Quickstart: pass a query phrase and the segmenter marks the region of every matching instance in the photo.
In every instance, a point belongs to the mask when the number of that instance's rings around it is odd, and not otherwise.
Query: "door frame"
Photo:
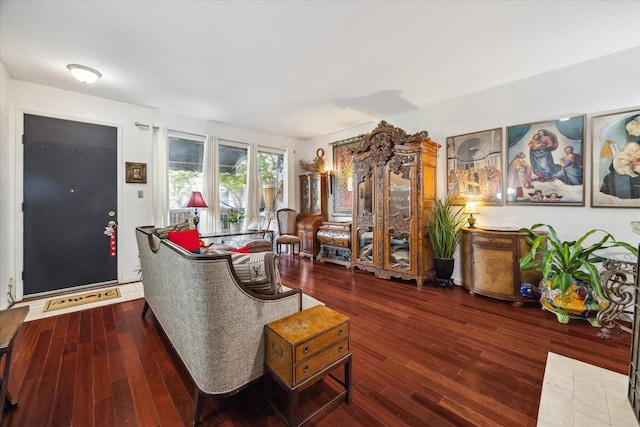
[[[122,124],[115,123],[74,116],[68,116],[29,109],[16,108],[15,145],[15,212],[15,248],[15,301],[22,301],[24,297],[24,283],[22,279],[22,273],[24,269],[24,217],[22,209],[24,188],[24,148],[23,144],[24,124],[24,118],[25,114],[35,115],[57,119],[107,126],[116,128],[117,140],[116,144],[117,152],[117,163],[116,167],[117,177],[116,189],[117,193],[117,211],[116,220],[118,224],[122,224],[123,188],[124,174],[122,156]],[[122,283],[123,278],[122,238],[117,238],[117,283]],[[90,288],[91,284],[73,289]]]

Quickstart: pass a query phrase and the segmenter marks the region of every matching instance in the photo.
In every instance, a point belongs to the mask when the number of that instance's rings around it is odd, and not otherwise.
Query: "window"
[[[284,197],[284,152],[275,150],[271,151],[261,148],[258,152],[258,171],[262,193],[260,201],[260,213],[265,216],[274,217],[276,211],[280,208],[285,206]]]
[[[168,142],[169,196],[170,224],[174,224],[191,218],[191,209],[183,207],[187,204],[193,191],[202,191],[203,187],[203,174],[204,140],[199,141],[168,135]]]
[[[266,219],[274,219],[276,210],[286,205],[286,167],[284,150],[256,146],[256,151],[252,151],[250,144],[219,139],[215,145],[212,138],[210,142],[205,142],[205,137],[200,138],[176,131],[168,133],[167,155],[168,159],[168,201],[170,225],[191,219],[194,210],[185,207],[193,191],[201,191],[209,208],[203,212],[199,211],[201,231],[226,230],[231,229],[229,221],[231,214],[238,213],[248,216],[251,221],[247,226],[253,225],[257,214]],[[257,163],[248,157],[250,153],[257,153]],[[209,152],[210,147],[215,151]]]
[[[246,145],[229,141],[224,141],[220,140],[218,147],[218,181],[220,208],[220,224],[219,229],[224,230],[230,228],[229,223],[229,216],[235,213],[240,213],[244,214],[246,210],[247,198],[246,194],[248,174],[248,150]]]

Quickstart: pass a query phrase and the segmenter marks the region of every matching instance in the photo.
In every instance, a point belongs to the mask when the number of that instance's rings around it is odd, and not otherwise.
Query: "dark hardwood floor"
[[[353,273],[338,265],[314,263],[283,257],[280,265],[284,283],[299,288],[351,317],[351,347],[353,355],[353,403],[342,402],[305,425],[320,426],[535,426],[547,354],[553,352],[624,374],[628,373],[630,334],[616,332],[609,342],[596,337],[597,330],[584,321],[572,321],[567,325],[558,324],[553,314],[541,310],[536,302],[518,309],[508,303],[468,294],[463,288],[443,289],[426,286],[419,292],[413,282],[380,280],[364,272]],[[3,415],[2,427],[69,426],[189,426],[193,402],[193,383],[160,332],[152,314],[141,320],[142,299],[25,323],[16,339],[10,390],[20,398],[20,407]],[[226,399],[207,398],[203,411],[203,426],[283,426],[281,419],[263,409],[262,385],[260,381]],[[333,391],[332,381],[324,381],[306,391],[303,413],[310,411]]]

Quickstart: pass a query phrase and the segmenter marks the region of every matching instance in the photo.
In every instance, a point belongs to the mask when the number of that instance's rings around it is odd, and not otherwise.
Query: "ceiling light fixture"
[[[81,82],[90,84],[96,82],[102,75],[99,71],[83,65],[75,64],[68,64],[67,67],[74,77]]]

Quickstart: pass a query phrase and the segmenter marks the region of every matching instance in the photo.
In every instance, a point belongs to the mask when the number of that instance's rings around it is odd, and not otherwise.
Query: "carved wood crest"
[[[353,156],[370,151],[370,157],[367,161],[370,170],[376,167],[385,165],[394,154],[394,146],[399,145],[410,144],[415,142],[419,142],[425,139],[429,139],[427,130],[421,131],[412,135],[408,135],[403,129],[394,126],[383,120],[378,125],[371,133],[365,135],[361,143],[350,152]],[[400,161],[403,159],[397,159],[396,162]],[[399,165],[395,167],[399,168]]]

